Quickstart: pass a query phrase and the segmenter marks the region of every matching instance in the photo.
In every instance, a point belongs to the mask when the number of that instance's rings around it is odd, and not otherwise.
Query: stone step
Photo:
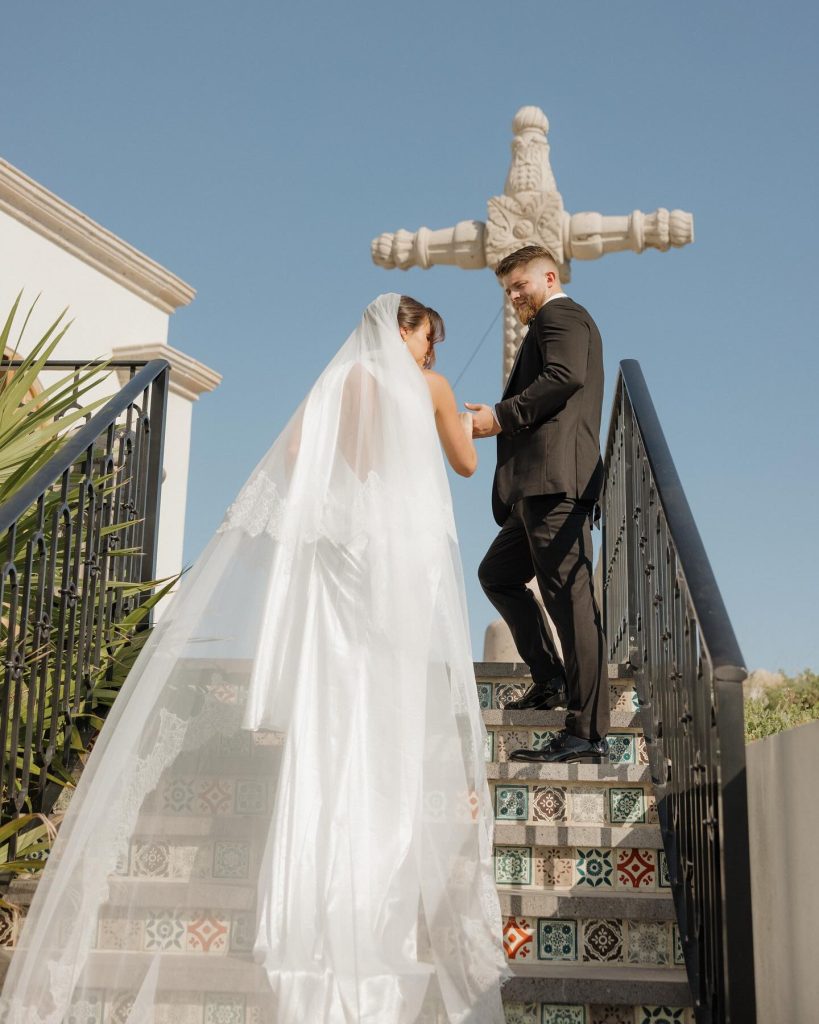
[[[521,662],[490,662],[474,661],[473,666],[477,681],[487,680],[491,681],[512,679],[516,680],[531,681],[531,675],[527,665]],[[621,683],[633,681],[633,672],[627,665],[615,663],[608,663],[607,670],[607,677],[610,682],[617,682]]]
[[[520,748],[538,750],[547,746],[563,723],[562,718],[553,729],[540,728],[530,729],[519,727],[488,727],[484,757],[488,763],[508,761],[512,751]],[[648,764],[648,755],[645,741],[640,730],[611,732],[607,734],[609,749],[608,763],[620,765]]]
[[[587,965],[550,964],[546,974],[540,964],[516,963],[512,964],[515,974],[504,986],[503,998],[507,1024],[672,1024],[694,1024],[690,993],[684,969],[680,967],[649,967],[631,966],[623,968],[601,966],[592,972]]]
[[[35,874],[23,874],[15,876],[10,882],[6,890],[3,894],[3,898],[17,905],[27,905],[36,890],[40,876],[40,872]]]
[[[528,898],[533,907],[540,900],[544,910],[561,911],[561,915],[554,913],[503,914],[504,947],[509,960],[586,963],[592,971],[602,964],[635,964],[661,966],[683,963],[671,901],[638,899],[623,893],[607,897],[552,896],[550,904],[546,894],[535,894]],[[194,892],[183,893],[172,884],[143,881],[120,887],[100,912],[96,944],[99,951],[155,952],[170,956],[246,956],[252,953],[255,923],[254,892],[248,888],[236,890],[238,908],[228,909],[225,897],[232,895],[202,886]],[[196,895],[211,901],[207,910],[199,909],[190,902]],[[504,909],[520,898],[511,895],[504,898]],[[173,901],[181,895],[184,901],[180,906]],[[225,901],[214,905],[213,899]]]
[[[477,686],[480,709],[486,712],[507,710],[511,714],[516,712],[507,706],[510,702],[523,696],[529,687],[531,681],[478,681]],[[636,712],[640,710],[640,702],[630,680],[609,683],[609,709],[611,714],[627,711]],[[565,718],[565,709],[561,713]],[[550,712],[539,712],[544,715]]]
[[[488,780],[539,780],[557,782],[607,782],[649,786],[651,782],[649,766],[640,764],[577,764],[554,764],[519,762],[510,761],[501,763],[489,762],[486,767]]]
[[[495,846],[521,845],[543,847],[604,847],[618,849],[624,847],[643,847],[654,850],[664,849],[659,825],[594,826],[590,825],[556,825],[503,822],[496,822],[494,830]]]
[[[510,680],[487,681],[477,681],[479,704],[482,710],[506,710],[514,714],[514,709],[506,707],[510,702],[523,696],[531,684],[531,680],[520,681]],[[622,680],[609,683],[609,708],[611,713],[627,710],[639,711],[640,707],[639,701],[631,680]]]
[[[205,955],[180,951],[160,958],[159,988],[161,992],[231,993],[238,996],[263,995],[269,992],[269,985],[263,969],[254,962],[251,954]],[[82,984],[103,994],[113,975],[111,966],[115,964],[118,989],[125,990],[139,985],[158,950],[154,948],[142,951],[130,950],[92,950],[81,974]]]
[[[674,907],[669,889],[636,888],[632,885],[610,888],[576,887],[570,890],[535,890],[499,885],[498,890],[502,913],[507,916],[550,917],[614,917],[664,921],[675,921]],[[241,911],[254,909],[256,896],[255,887],[238,883],[228,884],[200,879],[189,882],[175,880],[129,876],[111,878],[106,906],[110,908],[125,907],[165,908],[202,906]]]
[[[542,710],[531,710],[517,711],[494,707],[481,710],[485,727],[494,729],[501,728],[556,730],[563,727],[565,719],[565,710],[546,711]],[[641,731],[640,715],[636,709],[627,706],[612,709],[611,718],[611,728],[618,729]]]
[[[180,879],[143,876],[109,876],[109,892],[105,908],[139,907],[152,909],[209,907],[227,911],[254,910],[256,903],[256,886],[248,884],[247,879],[221,880],[198,878],[189,881]]]
[[[600,964],[592,972],[587,965],[554,962],[533,964],[515,960],[509,962],[515,975],[504,984],[503,995],[507,1024],[659,1024],[672,1021],[694,1024],[685,972],[681,967],[611,966]],[[235,957],[204,957],[193,955],[169,956],[171,970],[164,971],[154,1024],[199,1024],[203,1021],[228,1021],[232,1024],[267,1024],[265,1013],[265,979],[259,968],[249,960],[242,962]],[[105,989],[115,957],[122,986],[137,985],[155,954],[147,953],[120,954],[94,951],[87,969],[87,980],[96,991],[89,995],[89,1020],[112,1022],[126,1018],[130,996]],[[4,981],[13,950],[0,947],[0,984]],[[173,968],[184,967],[184,973]]]
[[[530,733],[521,740],[514,736],[511,749],[515,746],[527,746],[537,750],[551,738],[547,733],[563,727],[565,720],[565,710],[547,711],[505,711],[508,702],[521,697],[532,682],[527,666],[517,663],[492,663],[474,662],[479,701],[487,730],[494,733],[503,728],[520,733]],[[625,666],[610,664],[608,668],[609,696],[612,729],[633,729],[631,761],[646,763],[647,757],[641,733],[640,706],[631,673]],[[505,756],[494,749],[494,740],[490,737],[487,742],[487,760],[503,760]],[[629,752],[614,748],[613,761],[629,760]]]
[[[497,886],[502,915],[506,918],[556,918],[593,919],[610,918],[634,920],[676,922],[674,905],[669,890],[651,891],[622,891],[603,893],[596,890],[583,890],[576,888],[569,891],[542,890],[538,891],[525,890],[515,887]]]
[[[155,814],[149,811],[140,814],[134,832],[134,838],[165,836],[175,838],[229,838],[247,839],[265,835],[270,824],[266,817],[254,817],[215,813],[211,815]]]

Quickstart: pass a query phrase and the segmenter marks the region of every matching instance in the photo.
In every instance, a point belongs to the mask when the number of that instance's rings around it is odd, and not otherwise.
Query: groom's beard
[[[527,298],[521,300],[515,307],[515,311],[521,324],[526,326],[536,314],[543,303],[542,299],[538,304],[536,299],[531,298]]]

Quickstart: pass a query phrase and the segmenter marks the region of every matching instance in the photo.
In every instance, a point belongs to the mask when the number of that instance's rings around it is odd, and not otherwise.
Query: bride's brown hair
[[[418,327],[424,319],[428,319],[430,328],[428,335],[429,346],[425,362],[425,368],[431,368],[435,362],[434,345],[443,341],[445,337],[444,321],[438,312],[415,299],[403,294],[400,298],[397,316],[399,326],[411,331]]]

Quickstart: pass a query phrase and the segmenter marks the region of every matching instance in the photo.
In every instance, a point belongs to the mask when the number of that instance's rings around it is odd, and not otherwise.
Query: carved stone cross
[[[629,250],[640,252],[652,247],[666,252],[671,246],[680,247],[693,241],[693,216],[685,211],[661,208],[649,214],[636,210],[625,216],[607,216],[592,212],[570,213],[566,212],[549,161],[548,120],[540,107],[528,106],[519,109],[513,121],[512,161],[502,195],[488,199],[488,221],[465,220],[448,229],[432,230],[422,226],[415,234],[405,230],[380,235],[370,244],[373,262],[388,269],[446,264],[468,269],[493,268],[507,254],[530,243],[546,246],[559,261],[562,282],[570,281],[570,259],[590,260],[614,251]],[[525,330],[519,323],[510,302],[504,304],[503,382],[507,378]]]

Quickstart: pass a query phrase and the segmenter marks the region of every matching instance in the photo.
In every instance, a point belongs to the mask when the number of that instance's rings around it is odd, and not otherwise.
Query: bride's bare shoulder
[[[423,373],[432,396],[436,409],[444,402],[453,395],[452,389],[446,377],[430,369],[423,369]]]
[[[446,377],[439,373],[430,369],[423,369],[423,374],[426,379],[428,384],[431,389],[441,389],[451,391],[451,387]]]

